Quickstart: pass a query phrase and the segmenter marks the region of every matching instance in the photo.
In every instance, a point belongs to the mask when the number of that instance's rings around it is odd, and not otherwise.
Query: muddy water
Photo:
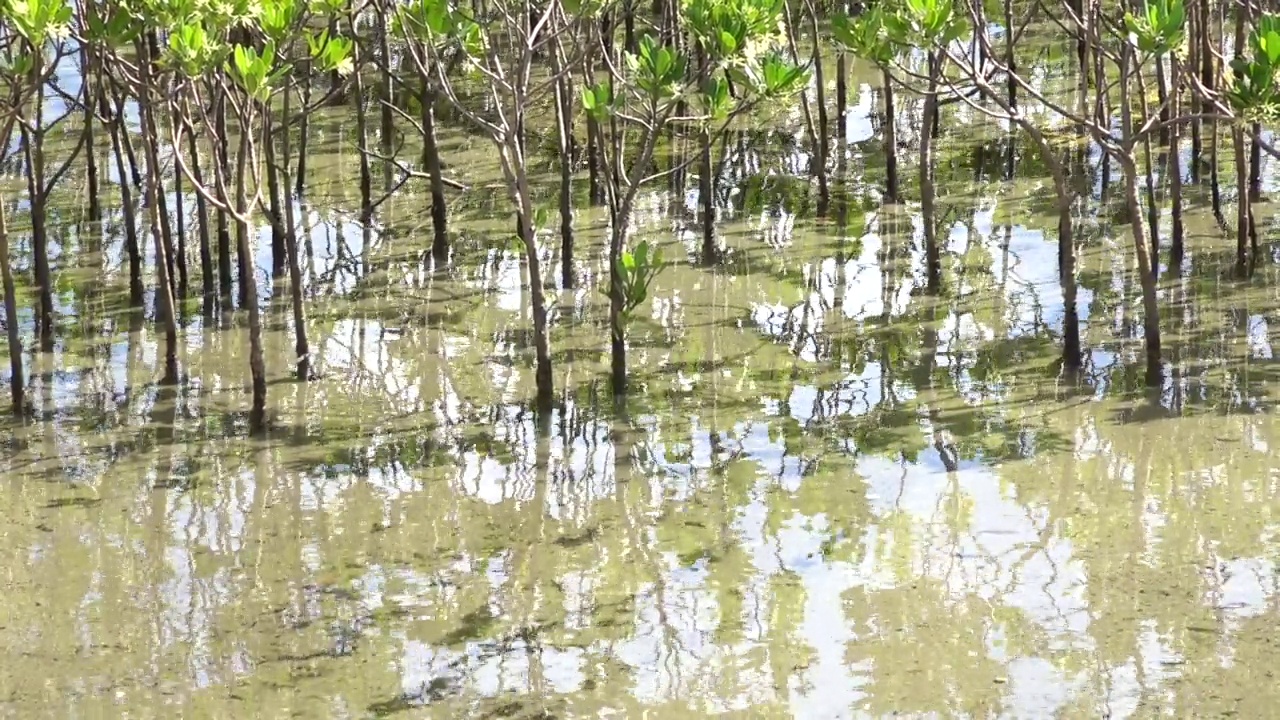
[[[1272,398],[1275,269],[1245,284],[1223,278],[1228,244],[1205,218],[1192,219],[1191,256],[1180,276],[1165,279],[1168,383],[1154,395],[1141,390],[1140,325],[1126,229],[1100,210],[1085,210],[1080,297],[1089,368],[1077,382],[1054,369],[1063,311],[1039,177],[1006,183],[959,164],[941,198],[947,296],[924,298],[919,219],[912,208],[880,209],[873,199],[875,141],[860,115],[847,129],[856,183],[833,223],[799,213],[812,200],[777,178],[804,161],[750,145],[739,167],[773,178],[725,199],[721,264],[702,265],[691,190],[655,188],[641,203],[640,229],[677,261],[657,282],[631,338],[636,397],[623,409],[608,400],[599,223],[584,216],[579,288],[555,295],[556,380],[567,400],[541,433],[529,411],[528,301],[499,191],[457,198],[459,249],[450,272],[423,266],[426,202],[416,189],[387,204],[373,229],[354,222],[350,156],[317,141],[317,194],[302,211],[317,383],[290,382],[288,312],[270,301],[273,432],[265,440],[246,439],[244,330],[188,317],[181,388],[156,388],[156,336],[116,301],[123,282],[116,245],[74,267],[71,233],[57,251],[64,277],[102,283],[97,295],[72,282],[59,300],[64,326],[57,352],[32,364],[31,392],[39,419],[9,429],[0,487],[0,714],[12,717],[845,717],[903,714],[1029,717],[1265,716],[1276,703],[1277,493],[1272,449],[1280,440]],[[455,137],[445,149],[479,181],[493,169],[482,144]],[[876,107],[865,87],[855,108]]]

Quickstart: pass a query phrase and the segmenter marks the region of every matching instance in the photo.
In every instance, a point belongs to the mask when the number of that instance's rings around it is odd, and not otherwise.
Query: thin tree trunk
[[[1123,159],[1126,200],[1132,221],[1131,225],[1138,262],[1138,270],[1142,292],[1144,337],[1146,354],[1146,385],[1157,388],[1163,381],[1163,371],[1161,361],[1161,341],[1156,281],[1153,270],[1146,233],[1146,226],[1141,219],[1141,207],[1138,195],[1137,161],[1130,148],[1127,157]]]
[[[1170,270],[1176,274],[1180,272],[1182,263],[1185,256],[1184,243],[1185,233],[1183,219],[1183,191],[1181,149],[1182,123],[1176,123],[1170,128],[1169,141],[1170,145],[1169,152],[1171,211],[1171,221]],[[1180,74],[1181,70],[1179,60],[1174,56],[1171,67],[1173,94],[1170,101],[1170,115],[1178,118],[1181,111],[1181,99],[1179,89]],[[1195,128],[1198,121],[1192,121]]]
[[[715,234],[716,213],[715,198],[715,177],[712,159],[712,140],[709,129],[705,124],[698,133],[699,161],[699,199],[702,235],[701,250],[701,259],[704,264],[710,265],[715,263],[718,255]],[[700,85],[710,81],[710,61],[703,52],[699,50],[698,55]]]
[[[1156,201],[1154,171],[1151,134],[1147,133],[1143,137],[1142,141],[1145,171],[1145,185],[1147,205],[1147,218],[1150,236],[1152,265],[1152,271],[1158,276],[1159,240],[1159,207]],[[1143,68],[1139,66],[1136,70],[1137,82],[1140,99],[1140,108],[1142,120],[1144,125],[1149,118],[1150,112],[1147,97],[1147,88],[1143,74]]]
[[[604,193],[600,177],[600,129],[598,121],[591,117],[587,118],[587,162],[590,204],[597,206],[604,202]]]
[[[275,149],[275,142],[272,131],[272,113],[263,111],[264,138],[263,142],[268,190],[268,218],[271,227],[272,245],[272,277],[278,280],[283,278],[287,264],[286,231],[284,219],[284,202],[281,196],[280,180]],[[287,114],[284,118],[286,133],[288,119]],[[287,163],[289,158],[285,157],[283,161]]]
[[[1189,164],[1189,181],[1196,185],[1200,178],[1200,166],[1202,159],[1202,129],[1203,121],[1198,117],[1202,112],[1201,98],[1198,92],[1191,92],[1190,97],[1190,110],[1195,119],[1190,121],[1191,141]],[[1188,44],[1188,55],[1187,72],[1194,76],[1200,66],[1201,39],[1207,32],[1203,22],[1203,14],[1206,0],[1196,0],[1188,16],[1190,23],[1190,40]],[[1180,62],[1173,58],[1175,78],[1173,82],[1175,95],[1179,94]],[[1173,111],[1174,116],[1177,117],[1177,111]]]
[[[125,157],[128,162],[129,176],[135,189],[143,189],[143,183],[141,173],[125,117],[125,99],[123,95],[117,92],[115,96],[116,114],[120,130],[120,137]]]
[[[233,286],[230,230],[226,210],[217,210],[217,232],[218,278],[222,306],[224,310],[231,310],[233,306],[232,298]],[[230,177],[230,168],[226,116],[226,98],[220,95],[216,103],[215,134],[213,141],[215,145],[215,153],[214,162],[219,166],[217,170],[223,178]]]
[[[611,389],[615,398],[620,398],[626,395],[628,384],[625,331],[622,315],[625,305],[622,286],[623,282],[619,269],[626,236],[625,219],[622,215],[611,208],[611,234],[609,261],[610,273],[610,318],[611,334],[610,338],[611,360]]]
[[[125,235],[125,249],[129,262],[130,305],[137,308],[143,304],[144,288],[142,280],[142,254],[137,232],[134,204],[132,194],[132,187],[127,176],[120,139],[121,129],[121,116],[117,113],[110,124],[109,128],[118,175]]]
[[[23,351],[18,322],[15,287],[11,269],[7,221],[7,211],[5,198],[0,194],[0,276],[3,280],[4,305],[11,374],[10,384],[11,390],[11,406],[15,416],[23,416],[25,409],[25,376],[23,368]],[[7,144],[9,134],[5,133],[5,140]]]
[[[178,287],[177,296],[180,307],[185,308],[185,301],[189,288],[189,278],[186,257],[186,219],[184,195],[182,181],[182,172],[174,170],[176,234],[176,264],[178,272]],[[174,154],[182,153],[182,148],[178,146],[171,149]]]
[[[54,352],[52,286],[51,270],[49,265],[43,144],[44,130],[40,123],[41,110],[38,103],[36,109],[37,125],[33,133],[23,128],[22,133],[28,177],[28,188],[30,200],[31,233],[35,284],[38,294],[37,333],[41,352]]]
[[[883,141],[886,164],[886,194],[885,201],[896,204],[900,202],[897,155],[896,114],[891,72],[888,68],[882,68],[884,101],[885,105],[885,119],[883,129]]]
[[[157,205],[157,213],[161,238],[164,248],[171,293],[176,297],[180,297],[178,290],[178,276],[176,267],[179,260],[174,246],[171,221],[165,189],[163,172],[158,161],[158,148],[143,148],[147,155],[148,175],[154,175],[157,191],[153,198]],[[149,130],[144,129],[143,142],[159,142],[154,127]],[[155,164],[151,164],[154,158]]]
[[[1169,142],[1170,127],[1169,123],[1170,117],[1170,110],[1168,102],[1168,86],[1165,75],[1163,56],[1157,55],[1155,61],[1157,83],[1158,101],[1160,109],[1159,113],[1161,125],[1159,133],[1159,144],[1166,147]]]
[[[1236,124],[1231,128],[1236,176],[1237,206],[1237,225],[1236,229],[1237,241],[1237,270],[1242,276],[1250,272],[1248,255],[1250,222],[1250,201],[1249,175],[1250,169],[1243,126]],[[1242,8],[1236,11],[1235,24],[1234,51],[1236,60],[1242,59],[1246,34],[1247,12]]]
[[[1008,69],[1007,86],[1007,102],[1011,108],[1017,108],[1017,84],[1016,80],[1017,68],[1017,63],[1015,50],[1013,0],[1003,0],[1005,51],[1005,63]]]
[[[372,193],[372,176],[368,158],[367,117],[365,103],[364,85],[360,72],[352,72],[355,101],[357,144],[360,177],[361,209],[360,220],[363,225],[369,225],[372,221],[373,214]]]
[[[422,90],[423,164],[429,176],[433,233],[432,256],[438,266],[447,262],[450,250],[447,223],[447,208],[445,200],[441,163],[436,135],[434,110],[437,97],[436,91],[430,84],[430,79],[422,76]]]
[[[266,429],[266,397],[267,393],[262,338],[262,328],[256,280],[256,271],[250,264],[243,265],[240,281],[242,291],[242,306],[248,310],[250,343],[250,366],[252,382],[252,404],[249,418],[250,432],[259,433]],[[247,180],[248,161],[252,131],[252,125],[243,117],[240,144],[237,160],[236,183],[236,221],[238,253],[243,258],[253,258],[247,218],[248,213]]]
[[[143,146],[149,171],[147,175],[145,190],[145,202],[148,208],[150,231],[153,239],[157,272],[157,285],[155,291],[156,321],[162,327],[165,338],[164,372],[159,384],[164,385],[176,384],[179,379],[177,364],[177,315],[172,291],[173,281],[169,273],[172,266],[167,256],[167,247],[164,241],[159,196],[163,191],[157,148],[157,127],[154,121],[152,98],[142,97],[139,103],[143,136]],[[145,89],[150,87],[151,62],[145,46],[139,43],[141,62],[142,84]]]
[[[811,163],[811,173],[817,177],[819,194],[819,215],[824,214],[829,201],[829,192],[826,173],[826,164],[822,149],[824,141],[819,135],[807,90],[800,93],[802,113],[809,142],[815,156]],[[791,12],[789,3],[784,2],[785,14],[784,23],[792,61],[801,64],[796,35],[796,24]],[[819,95],[821,98],[821,87],[819,86]]]
[[[848,91],[847,84],[848,60],[844,52],[840,52],[837,57],[836,80],[836,117],[835,140],[836,146],[840,154],[838,160],[842,163],[846,153],[845,149],[847,130],[847,113]]]
[[[100,187],[95,126],[93,94],[90,89],[95,76],[93,58],[86,43],[82,52],[83,71],[82,75],[85,86],[82,94],[84,134],[84,141],[86,149],[86,177],[88,201],[88,218],[94,226],[93,231],[97,237],[101,238],[101,228],[102,214],[100,198]]]
[[[212,317],[216,304],[217,292],[215,286],[212,252],[210,240],[210,221],[207,203],[202,193],[196,191],[195,196],[200,247],[201,274],[204,316]],[[187,133],[188,149],[190,155],[195,182],[204,187],[203,171],[199,153],[199,147],[195,134],[188,125],[185,129]]]
[[[1254,122],[1251,127],[1249,190],[1249,199],[1251,203],[1261,201],[1261,168],[1262,162],[1260,141],[1261,137],[1261,123]]]
[[[573,267],[574,255],[572,161],[572,98],[573,89],[569,75],[563,71],[562,49],[557,46],[552,49],[554,66],[552,72],[560,76],[555,85],[557,132],[560,155],[559,169],[560,174],[559,202],[561,246],[561,284],[564,289],[572,288],[575,283]],[[628,17],[628,28],[632,27],[630,11]]]
[[[1138,167],[1132,143],[1134,135],[1133,106],[1129,90],[1131,72],[1141,72],[1141,67],[1133,68],[1132,55],[1134,50],[1126,45],[1121,51],[1119,90],[1120,94],[1121,131],[1126,143],[1118,160],[1122,166],[1126,200],[1138,263],[1138,270],[1142,292],[1144,331],[1146,350],[1146,385],[1157,388],[1163,381],[1161,359],[1159,317],[1156,282],[1150,250],[1146,236],[1146,224],[1142,221],[1138,187]]]
[[[380,101],[380,138],[381,152],[386,157],[393,155],[395,128],[393,120],[394,86],[392,76],[392,62],[389,33],[386,20],[388,15],[395,12],[395,6],[393,4],[375,9],[374,16],[380,57],[378,94]],[[386,166],[389,171],[392,165],[386,162]]]
[[[1236,172],[1237,198],[1236,256],[1237,270],[1242,276],[1250,273],[1249,257],[1251,216],[1249,186],[1249,166],[1243,127],[1235,126],[1232,130],[1233,148]]]
[[[518,222],[529,272],[529,282],[535,352],[536,407],[540,416],[548,418],[554,404],[554,392],[548,328],[549,320],[542,273],[534,222],[531,216],[533,212],[532,199],[523,164],[523,148],[519,139],[512,136],[503,152],[507,154],[511,176],[515,181]],[[523,110],[516,110],[516,125],[523,122]]]
[[[817,16],[817,10],[812,0],[806,0],[806,10],[813,39],[813,47],[811,63],[815,87],[815,104],[817,119],[817,141],[818,161],[822,167],[822,176],[824,180],[820,181],[824,186],[830,152],[830,129],[825,97],[825,78],[821,51],[823,47]],[[830,198],[828,190],[823,189],[820,193],[818,211],[819,217],[825,217],[828,212]]]
[[[1067,370],[1079,370],[1082,366],[1082,355],[1077,297],[1076,262],[1072,225],[1070,195],[1066,195],[1065,199],[1060,198],[1058,226],[1060,277],[1064,306],[1063,331],[1063,367]]]
[[[303,196],[306,171],[306,161],[308,150],[309,120],[310,114],[307,110],[309,106],[311,94],[310,71],[309,63],[303,63],[306,70],[303,74],[301,102],[304,110],[301,115],[299,130],[299,143],[297,169],[294,178],[294,185],[293,194],[300,198]]]
[[[284,204],[285,237],[295,335],[296,378],[304,382],[311,380],[311,359],[306,324],[304,293],[296,225],[292,198],[285,197]],[[290,187],[289,169],[291,148],[289,122],[291,118],[290,106],[291,92],[285,90],[282,115],[285,122],[281,135],[282,151],[282,162],[278,165],[281,176],[278,185],[286,189]],[[278,166],[274,163],[269,163],[269,172],[276,172]]]
[[[928,61],[930,78],[928,91],[924,96],[923,122],[924,126],[921,131],[919,152],[921,193],[921,219],[923,227],[927,268],[927,289],[930,294],[938,294],[941,289],[941,269],[940,250],[938,246],[935,210],[934,206],[935,194],[933,168],[933,132],[932,123],[936,118],[938,61],[934,53],[930,51]]]

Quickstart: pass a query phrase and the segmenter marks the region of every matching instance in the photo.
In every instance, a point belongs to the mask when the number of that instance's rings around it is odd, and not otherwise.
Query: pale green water
[[[607,327],[600,294],[599,226],[582,217],[581,289],[558,292],[553,318],[557,384],[569,398],[542,438],[523,404],[533,393],[526,338],[528,303],[506,216],[485,220],[475,192],[459,200],[460,252],[450,273],[424,270],[425,198],[397,197],[368,236],[336,207],[353,207],[350,151],[313,160],[318,190],[308,213],[312,339],[323,380],[304,386],[288,381],[291,344],[279,306],[267,345],[277,429],[265,441],[244,438],[245,332],[189,324],[181,390],[156,390],[156,339],[149,322],[133,333],[116,300],[123,273],[110,252],[72,273],[66,246],[60,351],[34,364],[31,394],[43,419],[13,429],[0,478],[0,650],[0,714],[12,717],[774,717],[841,718],[892,714],[987,717],[1267,716],[1276,703],[1277,553],[1273,335],[1277,271],[1268,264],[1249,284],[1226,280],[1218,261],[1229,243],[1197,216],[1185,276],[1164,281],[1171,381],[1154,397],[1143,394],[1128,229],[1102,217],[1085,232],[1081,299],[1090,369],[1078,386],[1053,370],[1062,312],[1054,243],[1041,236],[1043,179],[975,181],[967,150],[941,169],[948,297],[923,298],[919,222],[911,207],[881,212],[868,195],[877,162],[864,117],[874,102],[864,87],[853,110],[851,167],[870,178],[855,188],[848,233],[777,205],[728,214],[722,228],[728,259],[715,269],[696,263],[697,229],[684,201],[658,189],[642,198],[641,230],[680,261],[660,278],[631,342],[636,396],[623,412],[607,399]],[[450,139],[446,155],[472,183],[492,178],[492,156],[481,142]],[[795,169],[765,146],[752,152],[761,172]],[[105,304],[86,299],[79,280],[103,282]]]

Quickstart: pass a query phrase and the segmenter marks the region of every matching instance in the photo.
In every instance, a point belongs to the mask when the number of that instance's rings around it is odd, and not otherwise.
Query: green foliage
[[[624,304],[623,315],[624,321],[629,321],[632,312],[646,300],[649,287],[658,274],[667,264],[660,249],[651,245],[646,241],[641,241],[633,251],[623,251],[617,261],[616,268],[616,276],[620,282]],[[610,291],[602,288],[602,292],[607,295]]]
[[[655,105],[665,101],[672,101],[679,93],[684,82],[687,60],[677,48],[660,45],[648,34],[639,39],[637,54],[626,53],[625,62],[631,79],[648,97]]]
[[[773,53],[763,58],[759,66],[758,81],[754,83],[757,90],[767,97],[782,96],[799,91],[808,80],[810,71],[805,67],[792,64],[779,53]]]
[[[922,40],[933,45],[948,45],[968,32],[969,26],[966,18],[956,10],[953,0],[906,0],[904,5],[897,14],[887,17],[886,27],[896,43],[903,44],[919,44]]]
[[[274,43],[267,43],[260,55],[254,48],[235,45],[231,58],[226,67],[228,73],[247,95],[263,103],[270,98],[273,86],[287,71],[287,67],[276,64]]]
[[[904,2],[877,4],[855,18],[839,13],[833,18],[832,29],[834,40],[852,53],[882,67],[888,66],[900,50],[923,46],[946,46],[969,32],[969,24],[965,15],[957,11],[953,0],[904,0]]]
[[[752,46],[768,40],[772,34],[777,34],[783,11],[783,0],[692,0],[685,5],[686,25],[698,46],[712,63],[722,63],[743,55],[750,56],[753,51]]]
[[[846,49],[855,55],[883,67],[892,61],[895,54],[895,48],[885,23],[885,13],[878,4],[853,19],[841,12],[832,18],[832,30],[835,40]]]
[[[1163,55],[1182,44],[1186,17],[1182,0],[1147,0],[1142,14],[1126,13],[1124,20],[1130,42],[1143,53]]]
[[[705,106],[708,117],[714,120],[722,120],[728,117],[734,106],[734,101],[730,93],[728,80],[723,77],[717,77],[704,84],[701,96]]]
[[[0,5],[0,15],[33,49],[42,49],[48,42],[69,36],[73,8],[64,0],[4,0]]]
[[[105,7],[100,9],[109,13],[105,20],[100,12],[89,13],[86,17],[85,22],[88,33],[86,39],[104,44],[108,47],[118,48],[132,45],[142,28],[142,24],[139,20],[128,13],[113,7]],[[174,33],[182,31],[180,26]]]
[[[309,13],[323,17],[335,17],[346,14],[346,0],[311,0],[308,7]]]
[[[438,48],[455,46],[472,58],[482,56],[488,44],[483,30],[468,12],[453,6],[446,0],[415,0],[399,7],[395,22],[403,34],[427,45]]]
[[[307,39],[310,56],[320,72],[336,71],[341,75],[347,75],[354,70],[353,53],[354,42],[350,39],[330,37],[326,29],[317,35],[308,35]]]
[[[222,62],[228,51],[227,47],[209,35],[202,24],[194,22],[177,27],[169,36],[169,48],[171,52],[168,63],[188,76],[198,76]]]
[[[279,45],[285,43],[288,37],[293,31],[301,13],[301,8],[292,0],[260,0],[260,11],[258,15],[259,26],[268,39]]]
[[[1259,20],[1246,45],[1248,53],[1231,61],[1232,80],[1226,94],[1232,108],[1250,120],[1272,120],[1280,117],[1280,90],[1277,86],[1276,75],[1280,68],[1280,15],[1265,15]]]
[[[345,10],[345,0],[237,0],[213,6],[200,0],[145,0],[136,5],[126,3],[104,7],[105,20],[91,13],[86,24],[88,39],[101,42],[109,47],[126,47],[133,43],[145,27],[169,29],[167,52],[161,59],[164,65],[192,79],[224,70],[241,90],[258,102],[267,102],[283,85],[282,81],[291,68],[291,60],[296,58],[295,41],[305,40],[306,52],[313,62],[314,71],[347,74],[353,70],[354,42],[350,39],[331,35],[327,30],[308,32],[304,28],[316,19],[329,21]],[[260,52],[255,43],[231,42],[232,31],[245,31],[265,41]]]
[[[606,81],[582,88],[582,102],[584,110],[596,120],[603,120],[613,112],[614,100],[611,87]]]

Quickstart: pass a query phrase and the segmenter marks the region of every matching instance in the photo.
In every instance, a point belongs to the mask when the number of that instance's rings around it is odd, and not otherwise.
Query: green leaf
[[[737,48],[737,42],[734,36],[726,30],[721,30],[719,36],[721,48],[721,52],[726,55],[733,53]]]

